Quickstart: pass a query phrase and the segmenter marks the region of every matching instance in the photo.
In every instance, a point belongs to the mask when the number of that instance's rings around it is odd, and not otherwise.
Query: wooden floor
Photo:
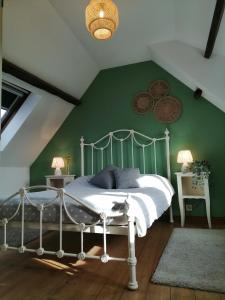
[[[136,247],[137,251],[138,265],[137,274],[139,282],[139,290],[134,292],[126,290],[128,278],[127,266],[126,263],[111,262],[104,264],[98,261],[88,261],[84,262],[78,261],[72,258],[63,258],[61,261],[53,257],[37,257],[31,254],[19,254],[9,251],[5,253],[0,253],[0,300],[34,300],[38,299],[45,300],[87,300],[91,299],[106,300],[110,299],[115,300],[200,300],[225,300],[225,294],[211,293],[180,288],[152,284],[149,280],[158,263],[160,257],[173,229],[171,225],[161,222],[156,222],[149,231],[146,237],[137,239]],[[127,241],[126,237],[116,236],[109,237],[109,253],[114,256],[126,256],[127,249],[126,245]],[[86,243],[86,250],[93,254],[99,254],[101,250],[101,237],[96,241],[92,235],[88,235]],[[79,235],[72,233],[66,233],[65,240],[65,248],[77,250],[76,245]],[[56,245],[57,241],[56,233],[50,234],[46,237],[44,247],[50,249]]]

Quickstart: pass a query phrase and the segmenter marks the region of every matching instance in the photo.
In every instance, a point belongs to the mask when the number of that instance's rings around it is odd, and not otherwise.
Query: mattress
[[[108,224],[115,225],[124,225],[127,219],[124,217],[123,210],[126,201],[129,206],[128,215],[133,215],[135,219],[138,236],[144,236],[148,227],[150,227],[155,220],[159,218],[162,214],[170,205],[174,191],[169,181],[165,178],[158,175],[142,175],[138,180],[139,188],[125,189],[101,189],[89,183],[90,176],[79,177],[64,188],[66,193],[74,197],[89,208],[89,209],[75,202],[69,197],[65,195],[65,201],[66,207],[71,217],[78,222],[82,222],[86,224],[92,224],[98,220],[98,214],[105,213],[108,217]],[[60,202],[55,191],[45,191],[28,193],[30,200],[35,204],[44,204],[45,208],[43,212],[43,222],[54,223],[59,223]],[[16,212],[20,199],[17,196],[7,202],[1,202],[0,207],[0,219],[9,218]],[[25,201],[25,209],[24,217],[26,222],[39,222],[40,218],[40,214],[36,207]],[[63,224],[72,223],[63,208]],[[16,221],[21,221],[21,210],[13,220]]]

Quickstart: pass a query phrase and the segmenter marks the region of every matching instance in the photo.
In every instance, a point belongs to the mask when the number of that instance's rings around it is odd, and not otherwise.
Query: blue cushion
[[[113,170],[113,172],[115,176],[116,184],[116,188],[119,189],[138,188],[139,186],[137,180],[140,176],[140,170],[137,168],[131,168],[119,169],[120,168]]]
[[[98,187],[106,189],[112,189],[116,187],[115,181],[115,177],[113,171],[117,169],[117,167],[112,165],[106,167],[90,179],[89,183],[90,183]]]

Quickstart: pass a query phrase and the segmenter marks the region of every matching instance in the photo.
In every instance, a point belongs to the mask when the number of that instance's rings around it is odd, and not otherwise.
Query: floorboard
[[[190,289],[179,288],[171,287],[171,300],[195,300],[195,291]]]
[[[26,253],[22,255],[11,251],[0,253],[0,299],[3,300],[69,300],[86,300],[93,299],[98,300],[102,299],[107,300],[201,300],[225,300],[225,294],[213,293],[181,288],[165,286],[151,283],[150,279],[156,267],[173,229],[173,226],[164,222],[156,222],[151,228],[145,238],[136,238],[136,253],[138,261],[137,274],[139,282],[139,290],[134,292],[126,289],[128,278],[128,268],[127,263],[115,262],[111,262],[104,264],[95,260],[79,261],[74,258],[66,258],[60,259],[50,256],[38,257],[32,254]],[[122,256],[127,257],[127,238],[122,236],[108,236],[108,252],[113,256]],[[85,251],[91,254],[100,255],[102,250],[102,236],[85,235]],[[79,243],[80,235],[76,233],[66,233],[64,237],[64,249],[79,252]],[[44,247],[50,250],[58,245],[58,235],[54,233],[49,233],[44,239]],[[36,246],[35,240],[32,245]]]
[[[221,300],[221,295],[219,294],[213,293],[209,293],[202,291],[197,291],[195,292],[196,300]]]
[[[170,300],[171,298],[171,288],[167,286],[152,284],[153,283],[149,283],[149,284],[146,291],[145,298],[143,299],[148,300]]]

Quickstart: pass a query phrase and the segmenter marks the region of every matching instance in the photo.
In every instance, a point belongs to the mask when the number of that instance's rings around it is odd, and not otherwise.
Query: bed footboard
[[[56,256],[59,258],[68,257],[75,257],[80,260],[91,259],[95,259],[99,260],[103,263],[107,263],[109,261],[119,261],[128,263],[129,269],[129,276],[128,289],[135,290],[139,287],[136,278],[136,268],[137,260],[135,256],[135,237],[136,233],[135,228],[135,222],[134,217],[127,215],[128,207],[125,208],[124,213],[127,217],[128,221],[128,225],[125,232],[125,228],[123,225],[123,234],[128,235],[128,257],[111,257],[107,251],[107,234],[110,233],[107,229],[107,221],[108,217],[103,213],[99,213],[90,207],[64,191],[65,190],[47,186],[31,186],[33,187],[24,188],[4,201],[3,204],[4,205],[13,198],[19,195],[19,199],[18,206],[15,212],[8,218],[4,218],[0,220],[0,224],[3,228],[3,243],[0,247],[1,251],[14,250],[18,251],[20,253],[30,252],[41,256],[45,254]],[[46,207],[54,203],[58,200],[60,212],[59,223],[55,228],[55,224],[50,224],[51,230],[55,229],[59,231],[59,238],[58,249],[51,251],[44,249],[43,244],[43,230],[46,226],[43,222],[43,213]],[[39,218],[40,222],[35,224],[37,229],[37,225],[38,225],[39,233],[39,246],[35,249],[26,247],[24,240],[24,235],[26,226],[25,215],[25,203],[27,202],[39,211]],[[70,252],[65,252],[63,248],[63,233],[64,229],[63,218],[63,210],[71,222],[71,223],[67,229],[73,231],[73,227],[80,232],[80,252],[76,253]],[[88,209],[93,213],[96,214],[97,220],[95,223],[91,224],[79,223],[73,218],[67,208],[65,201],[65,196],[70,198],[76,204],[78,204]],[[98,228],[97,234],[98,233],[102,234],[103,251],[101,255],[90,255],[84,252],[84,233],[89,232],[95,232],[95,228]],[[38,204],[32,201],[29,196],[29,191],[37,190],[38,189],[44,190],[42,189],[52,190],[56,192],[56,196],[50,203],[46,204],[42,203]],[[11,223],[14,227],[16,223],[21,230],[21,244],[17,247],[8,244],[7,237],[7,228],[11,227]],[[21,217],[21,222],[14,222],[15,217],[20,213]],[[102,231],[98,229],[102,227]]]

